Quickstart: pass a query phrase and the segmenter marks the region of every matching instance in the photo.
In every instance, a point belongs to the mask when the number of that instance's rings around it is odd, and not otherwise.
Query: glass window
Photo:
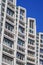
[[[5,26],[8,30],[13,31],[14,27],[15,26],[13,26],[7,22],[6,21]]]
[[[20,10],[20,14],[23,15],[24,15],[25,11],[21,9]]]
[[[7,8],[7,13],[12,16],[14,15],[14,13],[11,9]]]
[[[34,40],[30,39],[28,39],[28,43],[29,43],[33,45],[34,44]]]
[[[4,41],[3,39],[4,43],[5,44],[9,46],[12,47],[14,42],[4,37]]]
[[[10,65],[14,64],[13,63],[13,58],[10,57],[3,54],[2,58],[3,56],[2,60]]]
[[[32,28],[33,30],[34,26],[34,20],[30,20],[30,28]]]
[[[17,54],[17,58],[22,59],[20,60],[24,60],[24,55],[18,52],[17,52],[16,56]]]
[[[20,19],[23,20],[23,18],[24,17],[20,16]]]
[[[43,43],[43,40],[40,40],[41,43]]]
[[[43,53],[43,49],[40,49],[40,52]]]
[[[33,30],[30,29],[29,32],[32,33],[33,33]]]
[[[18,44],[24,46],[25,42],[18,38]]]
[[[19,31],[23,33],[24,33],[24,29],[25,30],[23,27],[19,26]]]
[[[41,39],[43,39],[43,35],[41,35]]]
[[[17,46],[17,49],[22,52],[25,52],[25,49],[21,48],[22,47]]]
[[[40,64],[43,65],[43,60],[40,60]]]

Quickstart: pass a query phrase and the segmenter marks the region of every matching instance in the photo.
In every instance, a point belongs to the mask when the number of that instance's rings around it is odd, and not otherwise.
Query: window
[[[22,60],[24,60],[24,57],[26,57],[22,54],[18,52],[17,53],[16,55],[18,56],[16,57]]]
[[[35,57],[35,52],[28,50],[27,51],[28,55],[34,57]]]
[[[41,43],[43,43],[43,40],[40,40]]]
[[[19,27],[19,31],[23,33],[24,33],[24,31],[25,29],[20,26]]]
[[[5,23],[5,27],[9,30],[13,32],[14,28],[14,26],[13,26],[7,22]]]
[[[25,44],[25,42],[18,38],[18,44],[22,46],[26,45]]]
[[[18,11],[15,12],[18,14]]]
[[[43,65],[43,60],[40,60],[40,64]]]
[[[25,52],[25,49],[21,48],[22,47],[17,46],[17,49],[22,52]]]
[[[7,46],[13,47],[14,43],[14,42],[4,37],[4,41],[3,39],[4,43],[4,44],[9,45]]]
[[[30,28],[32,28],[33,30],[34,26],[34,20],[30,20]]]
[[[43,35],[41,35],[41,39],[43,39]]]
[[[7,8],[7,13],[12,16],[14,15],[14,13],[11,9]]]
[[[23,20],[23,18],[24,17],[20,16],[20,19]]]
[[[20,10],[20,14],[23,15],[24,15],[25,11],[21,9]]]
[[[42,59],[43,57],[42,55],[41,55],[40,56]]]
[[[13,63],[13,58],[10,57],[3,54],[2,62],[3,60],[4,62],[9,64],[10,65],[14,64]]]
[[[32,33],[33,33],[33,30],[30,29],[29,32]]]
[[[43,53],[43,49],[40,49],[40,52]]]
[[[34,40],[30,39],[28,39],[28,43],[29,43],[33,45],[34,44]]]

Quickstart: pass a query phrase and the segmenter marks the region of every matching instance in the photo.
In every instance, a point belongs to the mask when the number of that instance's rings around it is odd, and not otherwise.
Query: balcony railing
[[[10,65],[14,65],[13,61],[11,61],[7,59],[3,58],[2,60],[5,64],[6,63]]]
[[[7,46],[13,49],[14,47],[13,43],[11,46],[9,43],[8,43],[4,41],[3,43]]]
[[[5,47],[5,49],[3,46],[3,51],[4,51],[12,55],[14,55],[14,52],[11,50]]]

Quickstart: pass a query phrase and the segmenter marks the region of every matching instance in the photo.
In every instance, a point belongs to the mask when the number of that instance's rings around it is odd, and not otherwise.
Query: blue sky
[[[17,0],[17,5],[19,5],[25,8],[26,8],[27,12],[27,17],[32,17],[36,18],[37,23],[36,21],[37,27],[37,32],[43,32],[43,0]]]

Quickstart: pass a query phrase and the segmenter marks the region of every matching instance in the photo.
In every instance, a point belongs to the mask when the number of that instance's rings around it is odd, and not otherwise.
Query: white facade
[[[39,49],[36,49],[37,46],[36,41],[36,22],[35,18],[27,18],[26,20],[26,9],[20,6],[16,6],[16,0],[0,0],[0,23],[1,21],[0,28],[0,65],[36,65],[36,62],[38,65],[40,61],[38,60],[40,59],[38,59],[37,60],[37,55],[36,54],[40,54],[39,53],[40,51],[40,46],[39,44]],[[35,51],[38,50],[39,50],[39,52]],[[40,41],[40,37],[39,35],[39,39]],[[40,42],[41,41],[37,42],[40,43]],[[39,58],[39,55],[38,55],[38,58]]]
[[[36,53],[37,51],[37,56],[36,54],[37,60],[37,65],[43,65],[43,33],[41,32],[39,34],[38,32],[36,39],[37,39],[36,46],[37,44],[36,48],[37,46],[36,50],[37,49]]]
[[[33,18],[28,18],[27,25],[27,52],[28,50],[27,55],[27,65],[36,65],[36,20]]]
[[[15,59],[14,55],[15,49],[14,50],[15,37],[15,24],[16,26],[15,22],[16,16],[16,11],[15,13],[16,7],[15,8],[16,4],[16,1],[14,0],[1,0],[1,17],[0,15],[1,19],[1,27],[0,40],[1,38],[0,43],[0,48],[1,46],[0,53],[0,65],[14,65]],[[14,5],[14,3],[15,3],[15,4]]]

